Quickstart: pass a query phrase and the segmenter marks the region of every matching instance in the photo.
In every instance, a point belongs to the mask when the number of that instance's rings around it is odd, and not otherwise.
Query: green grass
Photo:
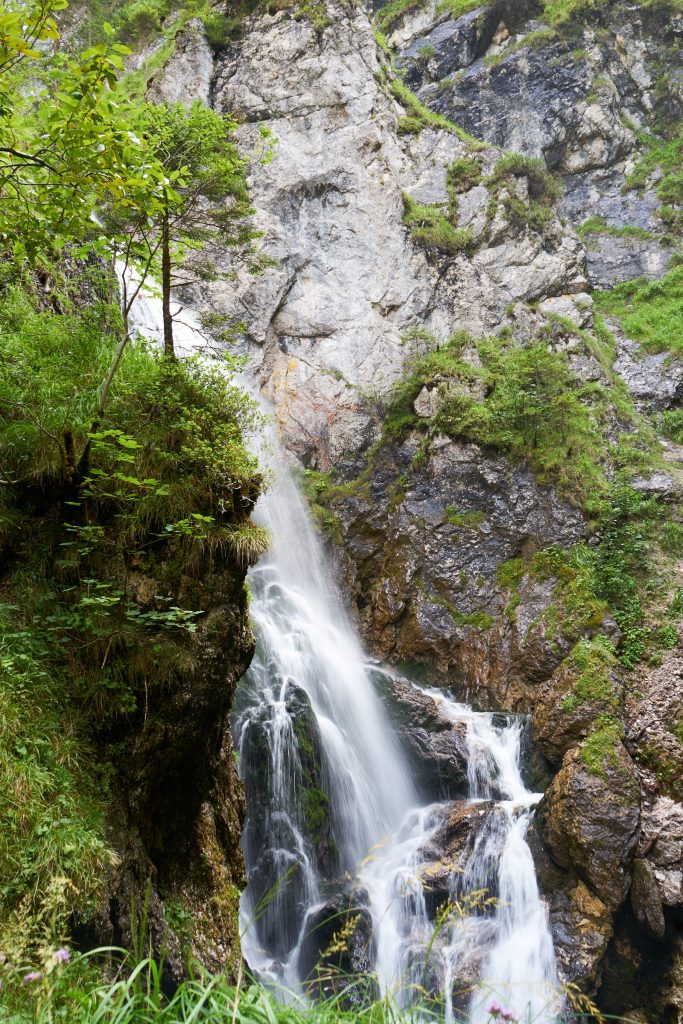
[[[371,1004],[367,1009],[345,1010],[343,1000],[336,999],[317,1007],[307,1007],[300,1001],[289,1007],[277,1003],[265,988],[247,981],[237,990],[223,974],[212,975],[202,971],[180,984],[172,995],[166,995],[162,981],[162,964],[144,959],[133,968],[127,959],[118,970],[115,980],[105,982],[96,978],[107,964],[104,955],[75,956],[65,965],[55,964],[53,950],[46,950],[44,960],[5,973],[0,1019],[3,1024],[50,1024],[62,1020],[75,1024],[221,1024],[232,1021],[236,1024],[327,1024],[366,1021],[370,1024],[390,1024],[400,1017],[389,1001]],[[43,972],[43,979],[23,984],[22,978],[28,967]],[[354,983],[360,989],[362,978]]]
[[[457,511],[453,505],[446,508],[445,522],[461,529],[476,530],[486,518],[485,513],[480,511],[462,512]]]
[[[683,266],[676,266],[661,279],[654,281],[639,280],[622,283],[609,292],[596,292],[594,297],[597,310],[604,315],[618,319],[625,333],[632,339],[640,343],[644,350],[652,352],[670,351],[678,355],[683,354]]]
[[[487,148],[487,144],[476,139],[460,127],[445,117],[432,111],[424,105],[400,78],[394,78],[389,85],[390,92],[406,110],[407,114],[399,119],[398,129],[400,134],[416,134],[428,127],[443,130],[456,135],[462,140],[467,142],[472,150]]]
[[[456,19],[470,12],[478,7],[485,6],[487,0],[440,0],[437,6],[437,14],[448,13],[452,19]]]
[[[623,725],[610,715],[600,715],[592,731],[580,748],[581,759],[590,774],[604,778],[611,769],[613,771],[621,766],[616,746],[620,743],[623,733]]]
[[[0,604],[0,879],[0,946],[14,957],[26,957],[32,947],[46,940],[58,941],[67,928],[69,915],[75,904],[86,915],[101,894],[106,869],[114,859],[105,839],[103,825],[108,781],[92,751],[76,711],[63,699],[69,684],[48,632],[20,622],[14,610]]]
[[[615,237],[621,237],[647,241],[656,237],[653,232],[632,225],[614,226],[608,225],[603,217],[599,216],[593,216],[581,224],[576,230],[581,237],[585,237],[593,235],[607,235]]]
[[[177,605],[181,579],[200,579],[207,566],[249,564],[266,549],[268,535],[249,521],[247,510],[260,491],[255,462],[244,444],[244,432],[260,422],[254,407],[230,381],[230,364],[211,366],[196,360],[169,362],[141,341],[125,350],[102,422],[94,425],[99,393],[121,330],[117,310],[94,302],[83,310],[69,305],[69,289],[55,291],[64,313],[45,309],[27,284],[16,281],[0,292],[0,459],[4,484],[0,504],[0,539],[4,554],[0,622],[0,948],[15,961],[34,949],[62,939],[75,912],[87,916],[101,892],[111,855],[102,834],[114,757],[101,739],[183,671],[192,655],[187,645],[203,609]],[[130,579],[130,566],[155,579],[158,592],[140,598]]]
[[[391,33],[404,15],[411,13],[426,6],[426,0],[393,0],[386,4],[377,12],[376,21],[379,30],[384,33]]]
[[[408,195],[404,194],[404,213],[403,222],[410,230],[411,237],[429,250],[435,250],[450,255],[455,255],[468,250],[472,243],[472,237],[469,230],[457,227],[447,215],[447,211],[442,204],[419,204]]]
[[[598,636],[590,640],[586,639],[580,640],[569,657],[568,662],[576,674],[574,680],[572,691],[565,699],[562,706],[563,710],[570,712],[585,703],[598,702],[615,710],[619,709],[619,697],[612,683],[612,675],[617,667],[618,662],[613,644],[603,636]]]

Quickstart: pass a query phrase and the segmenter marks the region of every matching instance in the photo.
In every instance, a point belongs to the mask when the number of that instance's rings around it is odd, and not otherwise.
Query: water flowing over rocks
[[[681,745],[667,726],[680,719],[679,652],[668,652],[659,668],[646,668],[638,699],[617,670],[610,673],[608,690],[586,701],[569,701],[576,680],[565,660],[580,637],[620,638],[615,622],[603,615],[557,628],[558,578],[530,571],[534,554],[555,545],[567,550],[586,536],[587,520],[570,500],[491,448],[437,434],[425,454],[420,432],[391,437],[378,447],[387,400],[417,359],[463,329],[477,338],[505,329],[522,345],[543,337],[585,383],[610,386],[605,359],[585,336],[597,328],[590,289],[665,272],[672,255],[653,176],[639,190],[623,188],[640,152],[639,131],[648,123],[662,80],[672,82],[660,101],[681,112],[675,65],[683,18],[634,5],[614,4],[568,36],[539,22],[537,3],[499,1],[453,19],[429,3],[400,17],[387,34],[394,58],[423,103],[491,144],[483,150],[434,123],[402,134],[405,111],[391,94],[366,11],[330,3],[326,28],[279,13],[246,17],[242,37],[214,54],[208,96],[216,109],[237,114],[241,146],[251,161],[252,197],[266,252],[278,262],[256,281],[236,266],[229,284],[213,283],[201,297],[212,309],[244,322],[257,384],[273,407],[286,447],[308,468],[338,468],[342,490],[331,506],[340,533],[332,552],[344,594],[368,650],[401,671],[368,670],[396,732],[402,762],[423,800],[446,801],[443,816],[424,807],[411,819],[389,818],[381,857],[391,884],[367,867],[376,905],[381,884],[408,885],[409,910],[391,926],[404,929],[405,958],[390,969],[421,978],[419,958],[439,907],[454,896],[453,863],[466,875],[473,851],[497,825],[499,847],[514,839],[519,872],[533,853],[540,897],[532,892],[537,934],[547,908],[559,976],[610,1003],[628,973],[640,978],[653,956],[649,943],[668,951],[657,982],[671,1007],[680,1007],[683,954],[672,937],[681,902]],[[257,962],[265,977],[281,976],[305,918],[323,924],[333,912],[360,917],[352,939],[353,970],[371,980],[389,970],[368,938],[371,912],[356,891],[343,888],[333,818],[346,806],[330,785],[330,757],[342,756],[321,689],[329,678],[303,680],[300,664],[271,691],[260,727],[279,703],[297,737],[303,787],[316,792],[314,843],[303,813],[282,827],[299,832],[286,852],[299,874],[282,889],[287,932],[276,935],[276,911],[259,935],[276,955]],[[450,688],[479,709],[532,713],[533,756],[521,767],[544,788],[553,772],[538,818],[506,807],[496,771],[472,803],[466,719],[450,719],[433,695],[401,677]],[[448,203],[447,167],[464,156],[477,160],[481,179],[457,193],[457,226],[469,232],[468,249],[454,254],[428,248],[404,226],[405,192],[417,203]],[[639,407],[657,413],[677,407],[683,381],[680,362],[663,353],[645,355],[615,327],[615,367]],[[488,911],[474,924],[466,955],[453,928],[428,974],[449,1005],[476,1015],[456,983],[485,974],[489,947],[505,932],[502,917]],[[564,179],[566,193],[542,224],[522,223],[510,211],[533,201],[533,184],[525,173],[495,190],[490,177],[507,149],[541,158]],[[177,56],[153,81],[158,96],[207,95],[207,49],[190,27]],[[591,762],[590,733],[595,723],[614,713],[625,727],[604,758]],[[306,981],[335,935],[329,931],[298,948],[300,974]],[[271,833],[261,881],[250,874],[255,893],[283,871],[283,850]],[[421,389],[412,408],[423,421],[433,424],[440,411],[439,385]],[[251,778],[249,744],[242,767],[256,808],[274,780]],[[643,476],[642,492],[661,494],[677,484],[673,475]],[[505,874],[498,855],[482,873],[487,886],[497,893]],[[353,876],[375,829],[355,835],[357,857],[342,865]],[[253,761],[272,756],[264,730],[254,748]],[[265,577],[257,600],[266,602],[277,582]],[[246,836],[265,833],[254,812]],[[274,666],[265,660],[256,669],[271,679]],[[264,128],[277,140],[268,159]],[[628,1010],[645,1013],[635,994]]]

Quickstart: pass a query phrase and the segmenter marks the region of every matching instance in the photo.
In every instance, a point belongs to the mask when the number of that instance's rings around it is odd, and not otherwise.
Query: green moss
[[[485,57],[485,64],[490,67],[496,67],[502,64],[511,55],[527,48],[541,47],[554,43],[558,38],[558,33],[553,29],[539,29],[526,35],[518,42],[508,47],[499,53]]]
[[[439,0],[437,7],[437,14],[449,13],[451,18],[456,19],[470,12],[478,7],[484,6],[489,0]]]
[[[566,639],[576,639],[584,633],[599,627],[609,610],[607,603],[596,593],[595,564],[595,552],[584,544],[578,544],[567,551],[557,546],[552,546],[537,553],[532,559],[529,567],[532,577],[541,580],[556,579],[556,585],[553,592],[553,602],[545,613],[548,639],[553,639],[560,636]]]
[[[449,613],[458,627],[471,627],[483,631],[487,631],[494,625],[495,621],[493,616],[481,610],[470,613],[463,613],[450,602],[441,596],[427,591],[423,586],[418,586],[426,600],[430,602],[446,609]]]
[[[623,283],[608,292],[597,292],[594,296],[597,310],[604,315],[616,317],[627,335],[641,344],[644,349],[651,352],[670,351],[678,355],[683,354],[683,266],[676,266],[662,278],[656,281],[637,280]]]
[[[455,161],[447,169],[447,190],[456,194],[464,193],[478,185],[482,179],[482,169],[479,160],[466,156]]]
[[[453,505],[446,507],[445,522],[460,528],[472,530],[477,530],[486,517],[484,512],[479,511],[465,512],[458,512]]]
[[[317,843],[320,839],[326,822],[329,817],[330,809],[329,798],[322,789],[315,787],[309,787],[302,790],[302,807],[306,828],[313,841]]]
[[[394,78],[389,85],[390,92],[407,111],[407,115],[399,119],[399,134],[415,134],[427,127],[439,129],[456,135],[462,140],[467,142],[473,150],[487,148],[487,144],[476,139],[460,127],[448,119],[432,111],[422,103],[400,78]]]
[[[625,225],[617,227],[608,225],[603,216],[593,216],[581,224],[576,230],[579,235],[584,238],[593,235],[607,235],[615,237],[619,237],[630,238],[636,240],[651,240],[656,237],[653,232],[637,227],[630,225]]]
[[[654,187],[662,204],[660,214],[670,230],[674,231],[679,237],[683,228],[683,170],[683,123],[679,121],[668,127],[664,138],[644,133],[632,126],[643,148],[643,154],[625,183],[625,189],[643,189],[651,179],[655,171],[659,170],[660,178]]]
[[[489,180],[491,184],[502,181],[509,177],[527,177],[529,184],[529,192],[532,199],[552,203],[557,201],[563,195],[563,184],[561,178],[551,173],[547,168],[543,160],[514,153],[510,153],[500,159],[496,164]]]
[[[604,636],[596,636],[592,640],[582,639],[575,647],[569,656],[568,663],[577,674],[571,693],[563,700],[562,709],[569,712],[586,703],[598,702],[617,711],[619,704],[619,697],[612,684],[612,677],[618,666],[613,644]]]
[[[607,775],[609,768],[620,768],[618,749],[623,733],[623,726],[610,715],[602,715],[597,719],[593,730],[581,746],[581,758],[589,773],[603,778]]]

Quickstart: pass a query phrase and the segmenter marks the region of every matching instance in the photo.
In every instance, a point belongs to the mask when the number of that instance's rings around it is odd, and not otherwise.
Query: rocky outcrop
[[[609,910],[616,910],[621,904],[629,888],[631,865],[639,837],[640,821],[640,791],[634,766],[625,750],[618,741],[614,741],[612,749],[603,755],[599,764],[589,766],[582,755],[588,751],[586,747],[568,754],[539,807],[538,820],[540,833],[554,861],[562,868],[573,867]]]
[[[384,670],[378,669],[372,672],[372,677],[385,704],[411,765],[411,775],[422,797],[429,802],[465,796],[467,792],[466,726],[464,722],[454,722],[446,716],[435,699],[409,681],[390,676]]]
[[[222,49],[216,64],[211,95],[213,105],[245,122],[238,133],[245,152],[253,157],[251,184],[256,226],[264,232],[266,251],[279,262],[256,282],[237,268],[237,281],[212,287],[205,297],[214,309],[244,321],[259,382],[275,410],[289,447],[308,464],[323,468],[367,447],[378,433],[376,406],[401,376],[414,346],[406,338],[415,327],[442,339],[464,326],[480,334],[501,326],[509,303],[585,290],[584,246],[552,216],[541,233],[511,222],[505,215],[502,193],[494,210],[487,188],[476,184],[459,197],[459,226],[470,231],[475,251],[469,254],[426,253],[403,225],[405,192],[419,202],[445,203],[447,167],[471,152],[471,145],[449,130],[425,125],[419,134],[397,135],[402,109],[388,93],[388,82],[365,11],[330,5],[331,26],[317,33],[306,19],[293,20],[284,13],[245,20],[243,39]],[[479,152],[483,177],[489,175],[501,153],[492,149]],[[277,140],[265,168],[257,160],[264,153],[264,130]]]
[[[379,988],[373,972],[375,959],[372,916],[368,908],[368,898],[366,890],[356,889],[347,894],[336,895],[310,913],[306,920],[298,953],[298,971],[312,997],[339,1000],[339,1005],[349,1009],[358,1008],[379,997]]]
[[[472,134],[498,146],[540,158],[565,176],[567,189],[562,209],[574,225],[600,217],[586,244],[588,273],[593,286],[604,287],[639,276],[659,277],[666,271],[672,254],[653,181],[631,192],[623,187],[639,149],[637,130],[651,116],[668,75],[675,75],[677,41],[683,33],[683,19],[663,9],[652,11],[632,2],[600,6],[592,22],[554,29],[537,19],[539,6],[495,0],[454,21],[429,7],[421,18],[406,17],[390,38],[412,86],[431,109],[454,120]],[[674,84],[666,93],[671,115],[677,107],[680,117],[681,98]]]
[[[106,884],[107,901],[78,935],[85,943],[134,947],[145,912],[154,950],[164,954],[165,979],[171,987],[183,976],[188,959],[195,958],[213,970],[234,969],[239,961],[238,898],[245,879],[240,842],[244,808],[242,785],[237,776],[229,725],[235,687],[252,658],[254,642],[248,619],[244,579],[247,568],[218,553],[205,559],[200,574],[183,574],[177,582],[177,563],[168,551],[168,561],[158,554],[128,565],[128,581],[141,612],[154,606],[155,595],[171,593],[177,606],[204,609],[195,632],[178,639],[174,655],[169,647],[166,660],[157,654],[155,667],[145,659],[144,648],[123,669],[140,698],[136,711],[104,725],[98,734],[103,754],[115,767],[108,826],[109,838],[119,858]],[[180,904],[193,921],[190,930],[178,930],[171,909]]]
[[[596,721],[601,716],[612,714],[620,709],[623,696],[623,679],[619,664],[613,655],[597,656],[589,653],[582,671],[575,659],[569,658],[560,665],[546,685],[540,691],[532,713],[532,734],[535,742],[548,760],[557,767],[561,766],[566,753],[579,744],[591,731]]]
[[[423,438],[417,434],[378,452],[368,489],[334,504],[341,522],[350,588],[357,604],[364,634],[382,658],[424,667],[438,685],[449,684],[478,706],[523,710],[530,708],[539,681],[548,678],[563,656],[562,645],[548,641],[543,615],[552,602],[553,580],[521,580],[516,608],[505,614],[510,601],[509,589],[496,578],[502,564],[556,543],[568,545],[582,536],[582,514],[559,500],[552,490],[540,488],[528,471],[476,446],[440,437],[433,442],[426,458],[416,459]],[[398,481],[403,481],[404,492],[394,493]]]

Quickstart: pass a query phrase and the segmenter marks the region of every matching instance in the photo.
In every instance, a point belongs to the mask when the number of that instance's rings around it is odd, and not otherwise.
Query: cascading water
[[[427,691],[452,723],[463,727],[468,769],[465,803],[480,806],[483,821],[461,864],[449,874],[448,894],[458,913],[441,913],[438,926],[426,899],[425,868],[429,849],[450,803],[420,805],[408,768],[333,584],[326,575],[324,558],[304,504],[287,467],[287,455],[270,440],[271,486],[259,503],[256,514],[272,533],[272,550],[250,574],[251,614],[257,637],[256,656],[238,692],[234,726],[249,809],[243,842],[249,882],[242,901],[244,953],[253,972],[276,985],[283,996],[304,991],[307,972],[304,953],[326,907],[347,907],[370,923],[364,964],[378,981],[380,990],[404,1007],[429,994],[440,997],[447,1023],[459,1013],[473,1024],[490,1020],[492,995],[508,1003],[515,1018],[542,1023],[555,1018],[559,1005],[553,946],[525,835],[539,796],[526,790],[520,771],[520,720],[473,712],[441,691]],[[161,304],[147,291],[134,302],[130,320],[141,334],[161,338]],[[177,339],[181,354],[207,348],[195,315],[186,309]],[[472,894],[495,890],[496,902],[479,904]]]

